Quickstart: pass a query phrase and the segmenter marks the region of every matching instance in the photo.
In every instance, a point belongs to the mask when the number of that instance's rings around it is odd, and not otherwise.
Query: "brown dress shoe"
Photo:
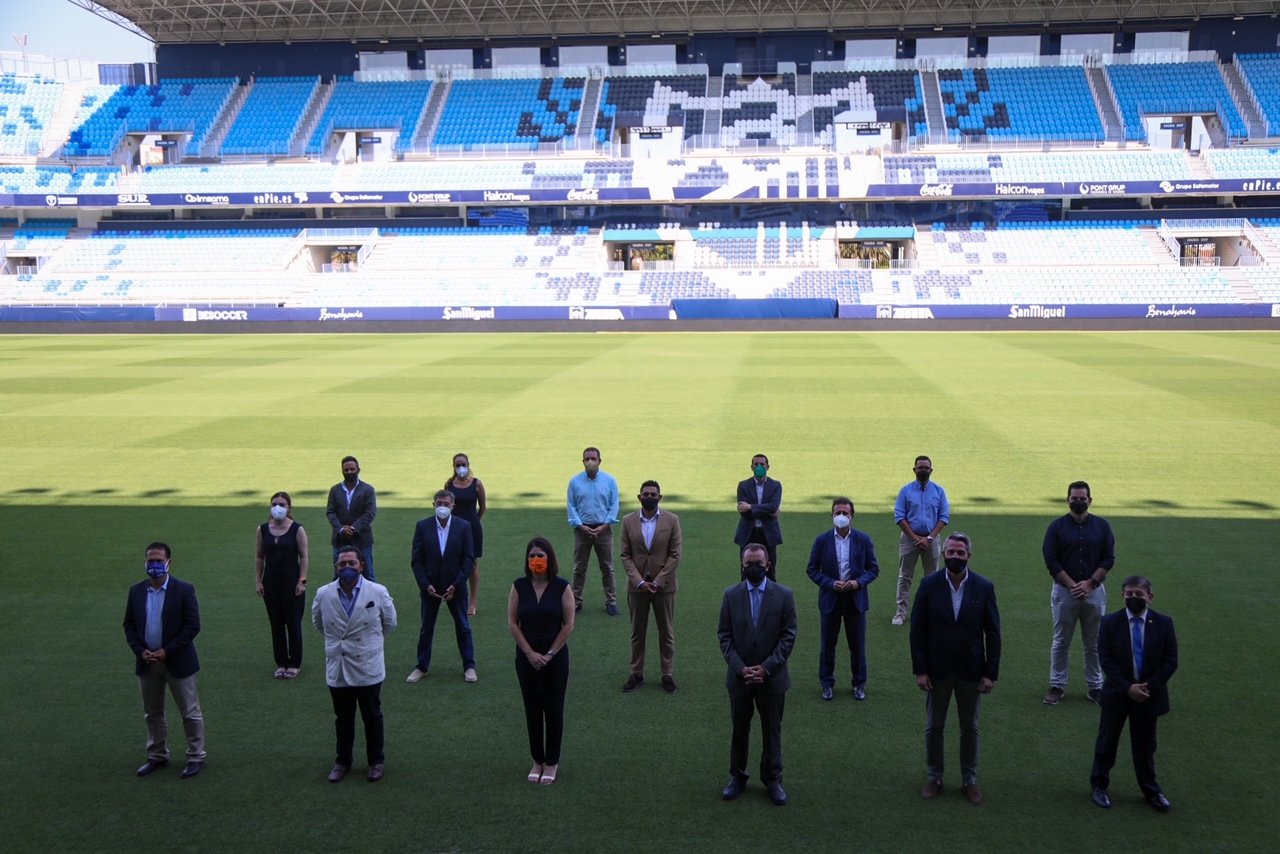
[[[981,806],[985,801],[985,797],[975,782],[963,786],[964,793],[969,802],[975,806]]]
[[[943,788],[943,782],[939,779],[930,779],[920,791],[921,798],[925,800],[932,800],[938,797]]]
[[[1050,687],[1045,695],[1043,699],[1044,704],[1051,705],[1056,705],[1060,703],[1065,693],[1063,689],[1058,687]]]
[[[369,782],[373,783],[379,781],[384,775],[384,763],[376,763],[368,769],[367,777]]]
[[[331,783],[338,783],[345,777],[349,770],[349,767],[338,764],[335,765],[328,776],[328,781]]]

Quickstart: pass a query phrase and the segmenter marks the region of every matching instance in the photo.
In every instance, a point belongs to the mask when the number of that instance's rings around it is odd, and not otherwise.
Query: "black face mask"
[[[766,574],[766,568],[764,564],[760,563],[751,563],[744,566],[743,571],[748,581],[755,585],[759,584]]]
[[[945,558],[945,566],[948,572],[957,575],[964,573],[967,568],[967,560],[959,558]]]
[[[653,511],[658,507],[660,499],[648,497],[640,497],[640,503],[643,509],[647,511]]]
[[[1141,614],[1147,606],[1146,600],[1136,597],[1128,597],[1124,599],[1127,610],[1133,615]]]
[[[353,473],[344,473],[344,481],[348,484],[355,484],[358,480],[358,472]]]
[[[921,483],[927,483],[930,479],[931,475],[931,471],[917,471],[916,476],[917,480]]]
[[[1069,502],[1069,505],[1071,512],[1077,515],[1083,515],[1089,509],[1089,502],[1082,500],[1074,500]]]

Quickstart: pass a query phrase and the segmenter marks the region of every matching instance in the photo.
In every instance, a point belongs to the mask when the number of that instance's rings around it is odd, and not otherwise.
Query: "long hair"
[[[558,564],[554,548],[548,540],[540,536],[536,536],[530,540],[525,549],[525,565],[524,569],[526,577],[532,578],[533,574],[528,567],[528,556],[533,547],[538,547],[547,553],[548,565],[546,576],[549,581],[558,577]]]
[[[286,491],[279,491],[271,496],[271,501],[273,501],[277,498],[283,498],[286,502],[287,511],[286,518],[292,521],[293,519],[291,508],[292,506],[291,496]]]

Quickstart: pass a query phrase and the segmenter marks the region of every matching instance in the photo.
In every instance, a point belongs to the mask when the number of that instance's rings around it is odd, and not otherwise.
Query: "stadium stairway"
[[[216,118],[206,139],[201,148],[200,155],[205,158],[216,158],[227,135],[239,114],[256,81],[251,78],[248,82],[237,86],[220,115]]]
[[[438,128],[443,113],[444,107],[452,88],[453,80],[447,80],[434,83],[415,136],[412,147],[414,152],[424,153],[428,150]]]
[[[1230,285],[1240,301],[1247,303],[1257,303],[1263,301],[1248,278],[1246,271],[1249,267],[1222,267],[1219,271],[1221,275]]]
[[[1245,123],[1250,138],[1265,138],[1267,124],[1261,114],[1258,104],[1251,94],[1242,76],[1242,70],[1237,56],[1232,63],[1219,63],[1219,68],[1229,91],[1240,114]]]
[[[1146,245],[1150,248],[1149,262],[1163,266],[1179,266],[1178,259],[1174,257],[1171,251],[1156,229],[1151,227],[1142,227],[1138,231]]]
[[[600,109],[603,86],[603,77],[588,77],[584,89],[580,115],[587,116],[593,116],[598,114]],[[576,133],[576,140],[579,148],[590,148],[595,134],[594,122],[586,121],[579,121]]]
[[[333,94],[336,84],[332,81],[320,83],[313,93],[309,103],[306,107],[290,141],[289,152],[291,156],[298,157],[305,155],[307,145]]]
[[[1120,115],[1118,104],[1108,78],[1103,69],[1097,66],[1086,66],[1085,73],[1100,117],[1103,123],[1106,141],[1118,143],[1124,141],[1124,125]]]
[[[935,71],[919,71],[920,82],[922,89],[926,120],[929,130],[931,139],[945,140],[946,132],[946,123],[939,79]]]

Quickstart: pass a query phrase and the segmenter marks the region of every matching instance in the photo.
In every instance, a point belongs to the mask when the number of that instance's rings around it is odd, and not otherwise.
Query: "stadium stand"
[[[602,143],[610,139],[618,114],[629,114],[639,119],[638,124],[644,125],[683,126],[685,139],[702,135],[707,91],[707,79],[705,75],[686,74],[663,76],[612,76],[605,79],[602,88],[601,106],[595,122],[596,140]]]
[[[1216,62],[1192,62],[1107,65],[1106,70],[1121,110],[1127,140],[1143,142],[1147,137],[1143,116],[1209,114],[1221,116],[1230,138],[1247,138],[1248,132]]]
[[[2,73],[0,77],[0,156],[12,155],[31,156],[38,155],[47,129],[56,109],[64,87],[59,80],[38,76],[22,76],[12,73]]]
[[[297,77],[293,78],[260,78],[256,80],[220,149],[223,155],[240,155],[283,156],[288,154],[304,113],[320,84],[320,77]]]
[[[957,140],[964,136],[989,137],[996,139],[1048,139],[1074,141],[1103,140],[1105,133],[1083,69],[1077,66],[1051,67],[951,69],[939,71],[938,76],[949,138]]]
[[[488,144],[537,150],[539,145],[558,142],[576,133],[583,98],[584,78],[546,78],[528,79],[460,80],[454,82],[434,139],[435,146],[456,146],[469,151]]]
[[[185,150],[188,155],[198,155],[201,145],[217,117],[230,99],[236,84],[235,79],[191,80],[175,79],[151,86],[94,86],[85,91],[78,116],[78,125],[71,133],[64,149],[66,155],[74,157],[105,157],[111,155],[126,133],[161,133],[188,134],[188,141]]]
[[[914,71],[895,71],[823,71],[812,75],[814,113],[813,122],[815,132],[823,142],[830,143],[834,118],[846,110],[905,109],[907,127],[913,135],[922,135],[929,132],[924,107],[924,96],[919,77]]]
[[[333,132],[345,130],[394,130],[397,134],[394,150],[400,152],[412,150],[414,136],[431,95],[433,83],[429,81],[390,81],[358,82],[350,77],[342,77],[336,83],[329,101],[320,117],[306,149],[308,155],[319,156],[324,154],[327,140]]]

